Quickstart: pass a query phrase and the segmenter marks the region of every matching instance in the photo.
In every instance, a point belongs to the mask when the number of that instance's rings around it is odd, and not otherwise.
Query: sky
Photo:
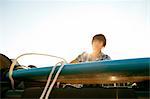
[[[149,46],[150,38],[150,0],[0,0],[0,53],[4,54],[10,58],[16,58],[18,55],[26,53],[41,53],[54,55],[59,56],[65,58],[68,62],[74,59],[80,54],[85,51],[91,51],[91,43],[92,37],[96,34],[102,33],[106,36],[107,40],[106,46],[103,50],[104,53],[109,55],[113,60],[120,59],[139,58],[146,57],[150,57],[150,44]],[[34,61],[35,65],[39,62],[45,62],[46,58],[39,59],[38,60],[36,56],[31,58],[27,57],[21,60],[20,61],[26,65],[28,63]],[[48,61],[55,61],[52,59],[48,59]]]

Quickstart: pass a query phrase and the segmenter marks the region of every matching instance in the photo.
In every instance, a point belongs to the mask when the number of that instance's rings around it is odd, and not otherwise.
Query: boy
[[[75,59],[69,63],[77,63],[91,61],[97,61],[106,60],[110,60],[111,58],[107,55],[101,52],[103,51],[101,51],[106,45],[106,39],[104,35],[102,34],[98,34],[94,36],[92,40],[92,53],[89,54],[89,53],[84,52]],[[83,84],[67,84],[63,85],[63,88],[70,87],[78,88],[82,88],[83,86]]]
[[[110,60],[111,59],[110,56],[107,55],[101,52],[103,51],[101,51],[106,45],[106,39],[104,35],[102,34],[98,34],[94,36],[92,40],[92,53],[89,54],[89,53],[84,52],[75,59],[69,63],[77,63],[91,61],[97,61],[106,60]]]

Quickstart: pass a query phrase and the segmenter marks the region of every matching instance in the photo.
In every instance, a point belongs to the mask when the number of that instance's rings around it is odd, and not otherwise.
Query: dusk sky
[[[91,42],[92,38],[95,34],[102,33],[106,36],[107,40],[107,44],[103,52],[109,55],[113,59],[124,59],[133,58],[150,57],[150,0],[0,0],[0,53],[4,54],[10,58],[15,58],[20,54],[33,52],[38,53],[43,53],[50,54],[58,56],[65,58],[68,62],[76,57],[84,51],[91,51]],[[27,64],[29,60],[19,60],[24,63]]]

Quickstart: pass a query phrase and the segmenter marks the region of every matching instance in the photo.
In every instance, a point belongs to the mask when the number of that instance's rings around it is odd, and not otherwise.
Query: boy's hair
[[[94,40],[98,40],[103,42],[103,45],[105,48],[106,44],[106,39],[104,35],[102,34],[98,34],[94,36],[92,40],[92,44]]]

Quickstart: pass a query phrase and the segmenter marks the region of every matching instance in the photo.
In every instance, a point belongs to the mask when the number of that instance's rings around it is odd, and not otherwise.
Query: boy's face
[[[93,52],[97,52],[102,50],[101,49],[105,46],[103,46],[103,41],[97,40],[96,39],[92,42],[92,46]]]

